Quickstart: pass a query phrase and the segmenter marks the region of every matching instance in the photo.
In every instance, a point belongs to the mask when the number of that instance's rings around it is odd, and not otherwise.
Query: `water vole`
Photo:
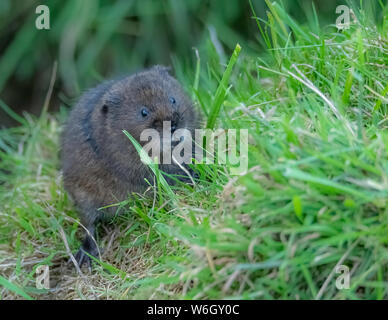
[[[122,130],[127,130],[140,144],[145,145],[139,139],[141,132],[146,129],[151,128],[160,131],[163,121],[171,121],[171,131],[181,128],[189,129],[192,133],[198,124],[198,117],[191,102],[184,92],[180,85],[168,72],[168,67],[157,66],[116,80],[107,81],[88,91],[82,96],[70,114],[62,136],[62,145],[61,156],[65,191],[69,193],[77,206],[82,224],[88,231],[80,249],[76,255],[76,259],[79,265],[86,263],[90,266],[91,262],[85,251],[94,256],[99,252],[94,239],[96,223],[104,218],[113,216],[117,208],[98,209],[104,206],[125,200],[131,192],[143,192],[147,186],[145,178],[149,181],[153,181],[152,173],[146,165],[142,163],[136,150],[128,138],[123,134]],[[161,169],[168,173],[185,174],[177,165],[161,165]]]

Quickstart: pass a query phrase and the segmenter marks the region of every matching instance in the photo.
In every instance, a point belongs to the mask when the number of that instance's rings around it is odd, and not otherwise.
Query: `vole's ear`
[[[112,94],[110,94],[105,100],[105,101],[102,107],[101,106],[101,111],[103,114],[107,114],[110,108],[118,108],[121,104],[122,100],[116,96]]]
[[[163,75],[170,75],[170,73],[172,70],[172,68],[170,67],[159,65],[155,65],[153,68],[152,66],[152,70],[154,70],[158,72]]]
[[[101,108],[102,115],[103,114],[107,114],[109,109],[109,108],[107,104],[104,104]]]

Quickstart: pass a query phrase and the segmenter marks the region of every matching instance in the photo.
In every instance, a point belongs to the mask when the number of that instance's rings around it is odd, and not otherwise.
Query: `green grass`
[[[111,223],[100,227],[98,240],[104,250],[102,258],[104,268],[97,263],[93,273],[81,276],[65,264],[68,258],[67,244],[73,253],[79,246],[80,229],[75,208],[63,190],[58,159],[58,138],[66,110],[54,115],[45,113],[38,119],[26,114],[21,126],[0,131],[0,287],[0,296],[4,299],[18,297],[80,299],[166,299],[170,298],[189,299],[388,299],[388,147],[387,58],[388,6],[381,7],[384,19],[376,25],[366,13],[368,8],[354,9],[360,23],[339,34],[333,26],[321,29],[315,19],[310,26],[298,25],[277,3],[273,3],[267,21],[257,20],[268,52],[258,55],[244,54],[244,46],[234,66],[225,68],[218,63],[220,58],[211,44],[199,54],[201,58],[192,70],[175,60],[175,71],[210,123],[222,128],[249,128],[249,171],[241,176],[229,176],[228,166],[198,165],[200,179],[195,186],[179,185],[173,187],[175,197],[155,190],[152,197],[137,196],[119,205],[122,214]],[[51,292],[35,289],[34,273],[37,265],[49,264],[54,285]],[[338,263],[348,266],[351,271],[349,290],[338,290],[334,284],[338,275],[333,271]]]

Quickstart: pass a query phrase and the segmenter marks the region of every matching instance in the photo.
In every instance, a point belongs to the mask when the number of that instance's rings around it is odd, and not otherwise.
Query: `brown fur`
[[[62,136],[62,149],[61,153],[64,182],[64,187],[77,205],[82,223],[89,231],[81,248],[76,257],[80,265],[86,261],[90,266],[90,258],[84,254],[84,250],[93,255],[97,255],[97,248],[94,241],[89,235],[94,235],[96,223],[105,217],[111,217],[117,209],[96,210],[101,207],[124,200],[133,192],[143,192],[147,186],[145,178],[153,182],[152,175],[148,167],[140,161],[139,155],[130,141],[121,131],[125,129],[141,144],[139,137],[143,129],[154,128],[161,131],[163,121],[171,121],[177,124],[177,128],[187,128],[193,132],[199,121],[191,102],[184,93],[178,82],[168,72],[166,67],[156,66],[150,69],[116,80],[107,81],[88,91],[82,96],[72,111]],[[182,170],[176,165],[162,165],[161,170],[170,173],[183,174]],[[142,107],[147,107],[149,114],[145,119],[141,114]],[[173,96],[175,103],[170,100]]]

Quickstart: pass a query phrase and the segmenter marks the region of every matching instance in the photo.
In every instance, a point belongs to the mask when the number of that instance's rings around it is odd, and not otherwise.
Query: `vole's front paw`
[[[191,168],[189,168],[188,171],[194,180],[195,180],[199,179],[200,176],[197,171],[195,171]]]
[[[179,180],[179,181],[187,184],[192,185],[193,183],[192,178],[194,181],[199,178],[199,175],[195,172],[189,168],[187,169],[191,177],[190,177],[185,173],[181,173],[175,177]]]
[[[190,175],[190,177],[185,173],[180,176],[179,179],[181,181],[190,184],[192,184],[192,178],[194,181],[197,180],[199,178],[199,174],[191,168],[190,167],[186,167],[187,170]]]

